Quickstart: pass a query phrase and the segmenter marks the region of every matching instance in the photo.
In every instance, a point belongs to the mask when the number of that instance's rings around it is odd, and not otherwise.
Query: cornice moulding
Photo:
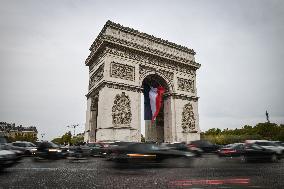
[[[126,84],[115,82],[103,80],[95,86],[89,90],[88,94],[84,95],[88,98],[90,97],[93,92],[98,91],[105,86],[109,88],[115,88],[117,89],[130,91],[141,92],[143,91],[143,88],[138,86]]]
[[[108,21],[103,28],[98,36],[93,43],[90,49],[91,53],[86,60],[85,64],[88,66],[90,62],[94,57],[103,47],[107,43],[111,43],[126,47],[132,49],[140,51],[157,56],[168,59],[172,61],[180,62],[184,64],[190,64],[198,69],[200,66],[200,64],[195,62],[194,59],[195,52],[193,50],[183,46],[152,36],[145,33],[140,32],[131,28],[125,27],[119,24],[114,23],[110,21]]]
[[[98,36],[93,43],[90,48],[90,50],[92,50],[94,46],[94,45],[103,34],[106,30],[108,27],[120,30],[143,38],[148,39],[153,41],[167,46],[172,47],[176,49],[184,51],[194,55],[197,53],[194,50],[184,46],[171,42],[167,40],[162,39],[146,33],[144,33],[129,27],[126,27],[120,24],[112,22],[113,21],[108,20],[101,31]]]

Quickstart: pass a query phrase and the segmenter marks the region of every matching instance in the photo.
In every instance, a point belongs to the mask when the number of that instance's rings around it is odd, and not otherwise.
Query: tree
[[[284,126],[283,124],[279,125],[272,123],[267,122],[265,123],[259,123],[254,126],[245,125],[240,129],[224,129],[222,132],[220,129],[216,128],[212,128],[207,131],[203,133],[201,133],[201,138],[204,139],[208,140],[214,143],[221,144],[226,144],[239,142],[243,142],[250,139],[255,140],[260,139],[273,140],[277,140],[284,141]]]
[[[63,145],[64,143],[62,139],[62,137],[57,137],[59,138],[55,138],[50,142],[52,142],[59,145]]]
[[[84,136],[80,135],[79,136],[75,136],[71,139],[71,143],[76,145],[77,144],[82,144],[84,141]]]
[[[66,133],[61,137],[62,139],[63,144],[66,144],[64,145],[69,144],[71,143],[71,141],[72,135],[70,131]]]
[[[277,138],[278,132],[279,134],[280,129],[277,124],[273,123],[265,122],[267,123],[259,123],[254,127],[255,133],[261,135],[264,139],[271,140],[276,140]]]

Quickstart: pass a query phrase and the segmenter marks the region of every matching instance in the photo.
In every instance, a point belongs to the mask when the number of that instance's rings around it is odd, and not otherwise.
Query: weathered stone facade
[[[159,125],[159,130],[157,135],[165,142],[181,141],[188,141],[198,139],[200,134],[198,112],[198,100],[196,86],[196,71],[200,66],[194,59],[195,52],[191,49],[170,42],[109,21],[108,21],[90,48],[91,53],[86,60],[85,64],[89,67],[90,80],[89,87],[89,91],[87,95],[87,107],[85,141],[115,140],[132,141],[141,141],[141,119],[144,118],[140,116],[141,106],[141,94],[143,90],[142,85],[144,79],[150,76],[157,76],[163,80],[166,86],[166,92],[164,96],[163,115],[163,126]]]

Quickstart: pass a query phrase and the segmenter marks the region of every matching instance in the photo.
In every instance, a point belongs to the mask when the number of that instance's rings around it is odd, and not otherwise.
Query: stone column
[[[87,98],[87,103],[86,118],[85,129],[84,138],[84,142],[90,142],[90,137],[91,121],[91,109],[90,111],[91,103],[91,98],[89,98],[91,97]]]
[[[172,142],[176,141],[176,123],[175,123],[176,118],[175,101],[173,97],[171,96],[167,96],[164,102],[164,137],[165,137],[164,141],[167,142]]]
[[[140,109],[140,93],[136,92],[128,91],[112,88],[114,86],[110,85],[104,88],[100,91],[100,95],[98,107],[97,126],[97,134],[96,132],[97,141],[106,140],[133,141],[141,141],[139,107]]]

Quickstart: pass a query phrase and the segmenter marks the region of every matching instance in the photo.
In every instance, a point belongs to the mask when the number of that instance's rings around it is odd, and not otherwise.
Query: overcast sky
[[[146,1],[116,1],[101,1],[43,0],[39,1],[11,0],[0,0],[0,117],[0,121],[13,122],[26,126],[33,125],[37,126],[39,133],[46,133],[45,139],[51,139],[68,131],[67,125],[79,123],[78,132],[84,130],[86,106],[86,96],[88,85],[88,68],[83,64],[89,53],[89,48],[107,20],[111,20],[115,22],[164,39],[192,48],[197,52],[196,61],[202,65],[197,74],[197,85],[198,89],[200,126],[203,131],[213,127],[226,128],[238,128],[246,124],[253,125],[259,122],[265,122],[265,110],[269,111],[271,122],[284,123],[284,64],[283,60],[284,50],[284,1],[271,0],[203,1],[176,0]]]

